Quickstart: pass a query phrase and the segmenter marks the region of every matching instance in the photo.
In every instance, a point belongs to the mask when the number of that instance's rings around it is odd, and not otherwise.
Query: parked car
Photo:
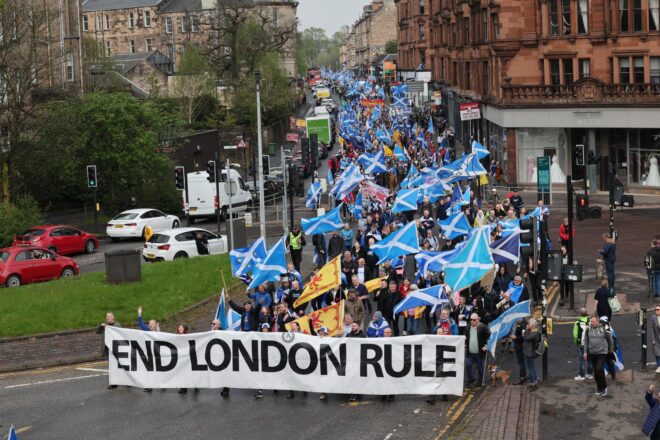
[[[106,228],[106,234],[114,241],[124,238],[134,238],[145,237],[145,228],[150,225],[154,232],[170,228],[175,229],[179,227],[180,221],[178,217],[173,215],[168,215],[158,210],[152,209],[134,209],[122,212],[107,223]]]
[[[58,225],[45,225],[33,227],[14,237],[13,246],[37,246],[49,249],[53,252],[63,255],[82,253],[94,253],[99,247],[99,241],[95,236],[72,226]]]
[[[0,249],[0,284],[9,287],[17,287],[24,284],[47,281],[59,278],[71,278],[79,274],[78,264],[71,258],[59,255],[44,248],[32,246],[19,246]]]
[[[228,253],[227,238],[228,237],[214,234],[206,230],[198,228],[180,228],[163,230],[156,233],[145,243],[142,255],[144,260],[152,262],[159,261],[170,261],[176,259],[194,257],[199,256],[195,238],[198,232],[208,241],[209,254],[214,255]]]

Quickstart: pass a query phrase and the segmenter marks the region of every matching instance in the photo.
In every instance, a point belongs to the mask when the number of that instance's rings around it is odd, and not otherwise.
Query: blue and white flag
[[[512,263],[517,264],[520,258],[520,230],[509,234],[501,239],[491,243],[491,252],[495,263],[499,264]]]
[[[380,129],[376,130],[376,137],[379,141],[391,146],[393,141],[392,140],[392,136],[388,130],[386,129]]]
[[[403,228],[389,234],[386,238],[370,247],[380,259],[379,264],[403,255],[414,254],[419,252],[419,241],[415,222],[410,222]]]
[[[529,216],[538,218],[546,216],[550,214],[550,211],[548,207],[544,205],[540,206],[536,205],[538,206],[529,214]]]
[[[322,191],[321,183],[317,181],[311,184],[308,190],[306,200],[306,207],[314,209],[319,205],[320,198]]]
[[[381,150],[374,154],[365,153],[358,157],[358,162],[363,166],[365,174],[379,174],[387,171],[387,167],[385,163],[384,152]]]
[[[18,440],[18,438],[15,430],[13,426],[10,426],[8,437],[8,440]]]
[[[267,251],[264,238],[260,237],[248,247],[240,249],[235,249],[230,252],[230,260],[232,268],[232,272],[235,277],[242,278],[253,272],[257,265],[265,259],[267,255]]]
[[[467,185],[463,193],[461,202],[463,206],[468,205],[470,204],[471,194],[471,192],[470,185]]]
[[[363,198],[362,193],[363,192],[359,191],[356,197],[355,201],[353,205],[351,205],[350,210],[356,220],[359,220],[363,218]]]
[[[427,132],[431,134],[432,136],[435,135],[435,130],[432,117],[430,117],[429,120],[429,124],[427,130]]]
[[[510,300],[517,304],[520,300],[521,295],[524,289],[524,284],[522,283],[519,285],[515,285],[514,281],[510,281],[509,285],[506,292],[504,293],[509,293]]]
[[[219,320],[221,324],[221,328],[224,330],[235,331],[239,331],[241,315],[229,307],[227,307],[224,288],[220,297],[218,306],[216,311],[215,318]]]
[[[452,240],[457,237],[468,234],[471,228],[466,215],[462,212],[457,212],[459,213],[452,214],[446,219],[442,220],[438,222],[443,234],[447,239]]]
[[[394,155],[398,160],[406,162],[408,161],[408,158],[405,153],[403,149],[397,144],[394,149],[393,152]]]
[[[436,203],[438,199],[445,196],[446,192],[445,187],[442,182],[437,180],[433,183],[434,182],[422,184],[419,188],[420,192],[418,200],[419,204],[424,201],[427,197],[431,203]]]
[[[525,301],[510,308],[489,324],[491,335],[487,343],[487,348],[494,358],[496,354],[497,342],[502,339],[509,336],[513,328],[519,320],[523,319],[531,315],[531,301]]]
[[[279,281],[281,274],[288,272],[287,268],[286,255],[287,251],[284,237],[282,237],[268,252],[263,262],[258,264],[253,275],[252,281],[248,287],[248,289],[253,289],[266,282],[271,281]]]
[[[408,85],[404,84],[400,84],[402,85],[396,85],[391,87],[391,92],[393,96],[404,96],[407,94],[408,90]]]
[[[338,179],[338,183],[337,184],[331,193],[335,195],[337,200],[343,200],[364,180],[364,176],[361,173],[358,167],[353,164],[351,164]]]
[[[344,224],[340,216],[340,211],[343,205],[343,203],[324,215],[308,219],[305,218],[301,219],[301,226],[306,235],[313,235],[323,233],[336,231],[343,228]]]
[[[393,102],[392,106],[396,108],[405,108],[409,106],[409,99],[405,96],[393,96]]]
[[[463,206],[463,195],[460,188],[459,183],[455,184],[450,203],[450,212],[455,213],[459,213],[461,210],[461,206]]]
[[[448,297],[445,291],[444,285],[437,285],[426,289],[410,291],[405,298],[396,305],[393,310],[393,314],[396,315],[406,310],[418,307],[427,306],[432,306],[434,310],[438,306],[449,302]]]
[[[487,148],[480,143],[476,141],[472,141],[472,154],[476,154],[477,158],[480,160],[490,155],[490,154]]]
[[[609,326],[613,341],[614,345],[614,362],[615,368],[618,372],[624,370],[623,357],[621,345],[618,341],[618,337],[613,327],[611,325]],[[606,362],[605,368],[609,373],[609,368]]]
[[[330,170],[328,170],[328,187],[330,188],[334,186],[334,179],[333,172]]]
[[[480,228],[467,242],[465,246],[453,260],[445,266],[445,281],[451,288],[453,292],[457,292],[472,285],[493,270],[494,262],[490,250],[490,243],[489,226],[480,227]]]
[[[424,251],[414,256],[418,266],[418,272],[422,274],[424,277],[430,272],[442,272],[447,264],[458,254],[464,243],[460,243],[452,250],[438,252],[432,251]]]
[[[405,179],[400,184],[401,188],[408,188],[412,186],[415,186],[410,184],[411,179],[412,179],[420,173],[418,171],[414,164],[411,164],[407,175]]]
[[[404,212],[409,211],[416,211],[418,207],[417,208],[417,203],[419,195],[419,190],[415,188],[411,189],[403,189],[398,192],[397,197],[393,205],[392,209],[392,213]]]
[[[466,180],[487,174],[487,172],[478,159],[476,155],[471,153],[443,167],[439,173],[439,177],[445,179],[450,182],[457,182],[461,180]]]

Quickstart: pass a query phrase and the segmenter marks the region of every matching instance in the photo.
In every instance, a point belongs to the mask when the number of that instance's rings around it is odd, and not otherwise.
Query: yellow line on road
[[[460,407],[451,417],[449,421],[436,437],[435,440],[440,440],[443,435],[447,432],[461,415],[467,406],[475,396],[472,394],[468,394],[465,400]],[[448,412],[449,414],[454,406],[452,406]],[[458,403],[459,401],[455,402]]]

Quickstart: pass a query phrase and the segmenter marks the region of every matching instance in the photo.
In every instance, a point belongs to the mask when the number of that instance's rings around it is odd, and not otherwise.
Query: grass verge
[[[143,306],[145,319],[153,318],[161,320],[220,291],[222,283],[220,270],[224,271],[229,288],[233,282],[228,255],[186,259],[142,266],[142,282],[115,286],[105,283],[105,273],[86,274],[74,280],[62,280],[25,286],[13,289],[0,289],[0,337],[19,336],[91,327],[103,321],[107,311],[113,311],[120,323],[126,325],[137,320],[137,306]]]

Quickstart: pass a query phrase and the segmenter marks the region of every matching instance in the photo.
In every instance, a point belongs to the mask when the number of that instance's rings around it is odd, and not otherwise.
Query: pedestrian
[[[601,286],[596,292],[594,298],[597,302],[596,309],[597,316],[600,317],[606,316],[609,322],[612,316],[612,310],[609,303],[610,294],[610,290],[608,288],[608,280],[601,280]]]
[[[660,393],[654,397],[655,385],[650,384],[645,395],[645,399],[650,408],[649,414],[646,419],[642,428],[642,432],[653,440],[660,440]]]
[[[440,312],[438,322],[431,332],[432,334],[453,335],[458,335],[459,331],[458,326],[453,318],[450,317],[450,311],[448,307],[443,307]]]
[[[615,288],[615,274],[616,252],[616,243],[615,239],[611,237],[607,233],[602,235],[605,244],[603,248],[600,253],[603,257],[604,263],[606,269],[608,284],[612,294]]]
[[[340,237],[343,239],[344,243],[344,250],[352,251],[350,250],[352,250],[354,234],[350,227],[348,223],[345,223],[343,228],[340,232]]]
[[[176,330],[176,334],[179,335],[184,335],[189,333],[189,326],[186,324],[181,323],[177,326]],[[186,389],[188,388],[180,388],[179,390],[179,394],[186,394],[188,390]],[[195,388],[195,392],[199,391],[197,390],[199,389]]]
[[[535,360],[538,354],[539,345],[543,342],[538,330],[538,323],[536,319],[530,317],[526,330],[523,335],[523,353],[525,360],[525,364],[530,390],[535,391],[538,387]]]
[[[651,272],[650,275],[652,278],[654,289],[654,296],[659,298],[660,294],[660,239],[655,239],[653,243],[653,247],[646,255],[652,258],[650,269]]]
[[[138,316],[138,326],[144,331],[160,331],[158,322],[154,319],[149,320],[148,324],[145,324],[142,315],[143,310],[141,306],[137,308]]]
[[[344,243],[343,239],[339,235],[339,231],[333,231],[331,237],[328,244],[327,251],[329,261],[337,256],[342,254],[344,247]]]
[[[592,363],[584,360],[585,349],[583,343],[583,338],[582,336],[584,332],[589,325],[589,319],[586,307],[582,307],[579,312],[579,318],[574,322],[573,329],[573,341],[577,349],[579,368],[579,374],[574,379],[577,381],[582,381],[586,379],[593,379],[593,368]]]
[[[105,317],[105,322],[98,324],[96,328],[96,333],[103,335],[102,344],[102,350],[105,358],[109,358],[109,350],[105,343],[104,335],[106,326],[110,326],[120,328],[122,327],[120,323],[116,320],[114,313],[108,310]],[[116,389],[118,385],[108,385],[107,389]]]
[[[527,382],[527,371],[524,353],[524,335],[528,325],[528,322],[523,318],[516,323],[513,332],[513,344],[519,371],[519,377],[517,385],[521,385]]]
[[[595,315],[590,318],[590,324],[583,333],[583,344],[585,351],[583,358],[586,360],[590,360],[593,366],[597,389],[595,394],[603,397],[607,396],[607,383],[604,368],[608,355],[613,352],[613,341],[611,335],[600,322],[598,316]]]
[[[424,317],[426,310],[426,306],[419,306],[410,308],[403,311],[406,333],[408,335],[415,335],[420,334],[421,330],[421,324],[424,319]],[[418,290],[417,285],[411,283],[411,287],[410,291],[414,291]]]
[[[239,327],[240,331],[257,331],[258,327],[258,314],[254,312],[252,303],[249,301],[244,302],[243,306],[235,303],[229,298],[229,303],[231,308],[235,311],[241,315],[240,325]]]
[[[287,244],[289,248],[291,256],[291,259],[297,271],[300,272],[300,266],[302,259],[302,248],[306,245],[306,241],[303,233],[300,229],[298,225],[294,225],[291,231],[287,237]]]
[[[563,222],[560,226],[559,230],[559,234],[561,245],[564,246],[568,247],[569,238],[568,227],[569,221],[568,217],[563,218]],[[575,234],[575,228],[573,224],[572,226],[572,230],[570,236],[574,238]]]
[[[314,262],[316,266],[320,268],[326,264],[327,260],[327,251],[325,238],[324,234],[321,233],[313,235],[312,239],[312,243],[314,247],[315,256],[314,257]]]
[[[362,301],[358,297],[358,291],[352,287],[348,289],[347,297],[344,303],[344,313],[352,316],[354,322],[359,324],[360,328],[363,328],[364,319],[365,315],[365,309]]]
[[[484,373],[484,364],[487,351],[487,343],[490,336],[490,329],[486,325],[481,323],[479,315],[473,312],[470,316],[470,324],[465,332],[466,342],[466,363],[468,380],[467,387],[481,387]],[[478,376],[475,380],[473,369],[476,364]]]
[[[357,338],[364,338],[365,336],[363,331],[361,330],[359,325],[355,322],[354,321],[351,325],[351,329],[350,333],[347,334],[346,337]]]
[[[367,330],[367,338],[375,338],[384,337],[384,330],[390,327],[388,323],[383,317],[383,313],[376,311],[373,315],[370,323]]]
[[[660,305],[655,305],[655,313],[653,316],[649,316],[647,326],[651,341],[656,363],[656,368],[655,373],[660,375]]]
[[[214,319],[211,324],[211,331],[222,331],[221,322],[219,319]],[[228,397],[230,393],[230,389],[227,387],[223,387],[220,394],[223,397]]]

